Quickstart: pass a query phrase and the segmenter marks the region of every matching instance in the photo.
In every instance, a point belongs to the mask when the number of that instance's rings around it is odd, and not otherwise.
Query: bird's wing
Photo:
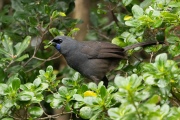
[[[112,58],[123,59],[127,59],[125,54],[124,49],[116,45],[106,42],[99,42],[89,41],[85,41],[87,42],[83,42],[83,46],[81,50],[81,52],[87,55],[89,59],[97,59]]]

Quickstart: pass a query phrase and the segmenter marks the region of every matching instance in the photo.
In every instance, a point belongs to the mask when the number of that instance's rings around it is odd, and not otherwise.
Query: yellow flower
[[[129,20],[133,17],[132,16],[126,15],[124,18],[125,22],[127,20]]]
[[[92,91],[87,91],[83,93],[84,95],[84,97],[96,97],[98,95]]]

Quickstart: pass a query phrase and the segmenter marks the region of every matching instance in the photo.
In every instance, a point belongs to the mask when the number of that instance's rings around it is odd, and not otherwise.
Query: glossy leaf
[[[19,56],[29,45],[31,38],[30,36],[27,36],[23,41],[21,44],[17,44],[16,48],[15,46],[16,50],[16,56]]]
[[[19,94],[18,96],[18,100],[21,101],[30,101],[32,98],[32,96],[28,94]]]
[[[91,108],[89,107],[82,107],[80,110],[80,116],[84,119],[90,119],[91,118],[93,113]]]
[[[20,86],[21,82],[19,78],[14,78],[12,81],[11,86],[12,84],[12,89],[16,91],[20,88]]]
[[[133,0],[124,0],[122,1],[125,6],[129,5],[132,1]]]
[[[30,107],[28,110],[29,114],[36,118],[37,117],[39,117],[43,115],[43,111],[42,108],[34,106],[35,107]]]
[[[142,16],[144,11],[143,10],[140,6],[136,5],[135,4],[132,8],[132,12],[134,17],[137,18],[141,16]]]
[[[26,54],[24,55],[23,55],[17,58],[15,61],[19,61],[20,62],[24,60],[25,59],[29,58],[29,56],[30,55]]]
[[[68,95],[68,91],[66,87],[65,86],[61,86],[58,91],[60,95],[64,96]]]

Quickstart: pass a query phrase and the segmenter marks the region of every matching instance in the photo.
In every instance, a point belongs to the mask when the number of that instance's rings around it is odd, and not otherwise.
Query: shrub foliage
[[[109,74],[109,77],[114,76],[107,89],[101,81],[98,85],[93,82],[87,83],[79,73],[66,69],[57,72],[53,66],[54,60],[62,56],[52,48],[47,46],[48,40],[57,35],[64,35],[73,36],[79,30],[75,25],[81,24],[82,20],[76,20],[69,17],[69,15],[75,6],[74,0],[38,0],[34,1],[26,0],[11,0],[11,4],[4,6],[0,13],[0,26],[1,30],[0,35],[0,110],[0,119],[4,120],[23,119],[21,120],[32,119],[47,119],[56,118],[65,114],[73,114],[84,119],[97,120],[131,120],[132,118],[136,120],[149,120],[153,119],[162,120],[176,120],[180,118],[180,70],[179,65],[180,43],[179,25],[180,23],[180,1],[176,0],[145,0],[141,1],[125,0],[120,1],[116,0],[107,0],[99,1],[96,6],[92,6],[90,12],[90,18],[91,26],[87,38],[89,40],[112,40],[112,43],[122,47],[144,41],[149,40],[165,41],[166,44],[147,47],[143,49],[144,53],[148,57],[145,59],[140,55],[133,60],[129,61],[120,61],[118,68],[114,72]],[[46,108],[51,109],[63,109],[63,113],[53,114]],[[135,52],[140,51],[140,47],[127,52],[129,56],[137,55]],[[107,13],[111,15],[111,18],[106,17]]]

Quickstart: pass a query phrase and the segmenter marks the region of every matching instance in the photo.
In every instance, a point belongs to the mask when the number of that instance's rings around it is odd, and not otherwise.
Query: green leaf
[[[52,16],[50,16],[54,19],[58,17],[59,16],[65,17],[67,15],[63,12],[53,11]]]
[[[21,82],[19,78],[15,78],[11,81],[12,83],[11,84],[14,91],[17,91],[20,87]]]
[[[148,8],[151,4],[152,1],[148,0],[145,0],[141,2],[140,5],[142,8]]]
[[[32,98],[32,96],[28,94],[27,94],[22,93],[18,94],[18,100],[21,101],[30,101]]]
[[[168,50],[170,54],[174,57],[179,56],[180,54],[180,44],[177,45],[177,44],[173,45],[169,45],[169,49]]]
[[[141,83],[142,79],[142,77],[138,77],[136,74],[132,74],[130,78],[131,83],[132,81],[132,86],[133,88],[137,88]]]
[[[72,79],[68,78],[63,78],[62,81],[63,85],[68,86],[73,86],[74,81]]]
[[[170,7],[180,7],[180,2],[175,1],[171,1],[168,5]]]
[[[0,83],[0,95],[5,95],[5,91],[6,91],[8,87],[7,84]]]
[[[53,67],[52,66],[48,66],[46,70],[47,71],[51,73],[53,72]]]
[[[105,87],[106,86],[102,86],[100,89],[100,94],[102,99],[107,95],[107,91]]]
[[[16,13],[15,11],[13,15],[14,19],[15,19],[22,22],[26,19],[27,19],[27,16],[32,14],[28,13],[30,12],[24,11],[16,11]]]
[[[116,37],[112,39],[112,43],[122,47],[126,46],[125,42],[121,39],[117,37]]]
[[[54,98],[53,94],[49,94],[51,95],[46,96],[45,101],[48,103],[52,102]]]
[[[49,84],[47,83],[41,83],[39,87],[38,85],[38,89],[37,87],[36,92],[42,92],[48,88]]]
[[[71,36],[77,33],[80,29],[78,28],[73,28],[68,34],[67,36]]]
[[[157,28],[161,26],[163,22],[163,19],[161,18],[157,20],[156,19],[153,25],[153,28]]]
[[[162,11],[161,14],[162,18],[166,19],[164,20],[172,21],[176,21],[178,19],[178,15],[173,13],[171,13],[168,11]]]
[[[104,85],[103,82],[104,81],[100,81],[98,84],[98,89],[99,89]]]
[[[30,16],[28,17],[30,25],[32,26],[36,26],[38,23],[38,22],[37,18],[33,16]]]
[[[36,118],[42,116],[43,115],[43,111],[42,108],[34,106],[32,108],[31,106],[28,110],[28,111],[31,116]]]
[[[108,111],[108,116],[109,114],[110,118],[116,120],[114,119],[119,119],[120,120],[120,118],[118,117],[120,117],[119,113],[119,109],[117,108],[110,108]]]
[[[160,79],[157,83],[158,87],[163,88],[167,86],[168,85],[168,81],[167,81],[164,79]]]
[[[46,14],[50,15],[51,9],[52,8],[48,5],[44,5],[44,9]]]
[[[29,55],[27,54],[24,55],[17,58],[16,59],[15,61],[19,61],[20,62],[27,58],[29,58]]]
[[[114,80],[116,86],[119,87],[121,86],[123,81],[126,82],[127,81],[126,78],[123,77],[119,75],[116,75],[115,79]]]
[[[96,97],[85,97],[84,99],[84,103],[86,103],[88,105],[93,105],[94,102],[98,102],[97,101]]]
[[[63,17],[65,17],[67,15],[63,12],[59,12],[59,15]]]
[[[135,4],[132,8],[132,12],[134,17],[137,18],[141,17],[143,15],[144,11],[143,10],[140,6],[136,5]]]
[[[30,90],[35,88],[35,85],[31,83],[27,83],[23,85],[21,85],[21,89],[24,90]]]
[[[52,108],[59,108],[63,107],[63,100],[61,99],[53,99],[51,103],[50,104]]]
[[[74,94],[73,97],[76,101],[83,101],[83,97],[82,96],[78,94]]]
[[[13,45],[12,41],[11,41],[9,36],[5,35],[4,36],[4,37],[2,41],[2,43],[5,49],[5,51],[9,52],[8,53],[11,57],[14,56]]]
[[[128,6],[132,1],[133,0],[122,0],[122,3],[125,5],[123,6]]]
[[[77,91],[77,89],[72,89],[74,90],[69,90],[68,93],[69,95],[67,96],[72,97]]]
[[[88,90],[88,89],[87,85],[83,84],[79,90],[78,88],[78,93],[81,94]]]
[[[53,11],[52,15],[51,16],[53,19],[57,17],[58,16],[58,12],[57,11]]]
[[[107,92],[110,93],[114,92],[116,90],[115,86],[110,86],[109,88],[108,86]]]
[[[86,107],[82,107],[80,110],[80,116],[84,119],[90,119],[92,117],[93,113],[92,109],[90,107],[84,106]]]
[[[3,83],[6,76],[6,72],[5,74],[4,69],[0,68],[0,84],[2,81]]]
[[[103,111],[103,109],[98,108],[98,109],[95,113],[94,111],[94,115],[89,119],[92,120],[97,120],[97,119],[101,114]]]
[[[33,83],[37,88],[41,83],[41,79],[39,77],[37,78],[33,81]]]
[[[80,109],[84,104],[85,103],[79,102],[75,102],[73,106],[74,109]]]
[[[39,74],[42,75],[46,74],[45,73],[45,71],[43,70],[39,70]]]
[[[160,100],[160,96],[156,95],[153,95],[147,102],[147,103],[152,104],[157,104]]]
[[[94,91],[98,90],[97,89],[97,85],[95,83],[91,82],[88,84],[88,88]]]
[[[16,0],[11,0],[12,8],[17,11],[23,11],[23,6],[21,2]]]
[[[0,54],[4,54],[4,55],[8,56],[12,57],[11,56],[8,52],[1,48],[0,49]]]
[[[15,45],[16,51],[16,56],[19,56],[29,45],[31,38],[30,36],[27,36],[20,45],[18,43],[18,47],[16,46]]]
[[[73,80],[77,81],[80,77],[80,75],[77,71],[73,76]]]
[[[163,66],[167,60],[167,54],[166,53],[162,53],[162,54],[157,55],[155,59],[155,63],[156,62],[161,66]]]
[[[155,84],[155,78],[151,75],[145,73],[143,77],[145,82],[147,85],[151,85]]]
[[[125,25],[132,27],[137,27],[141,25],[141,23],[137,20],[133,20],[129,21],[125,21]]]
[[[11,15],[3,15],[5,16],[1,17],[1,22],[6,24],[10,24],[14,22],[14,17]]]
[[[161,107],[160,111],[161,110],[163,116],[167,115],[169,113],[170,107],[169,105],[165,104]]]
[[[65,86],[61,86],[58,91],[60,95],[65,96],[68,94],[68,91],[66,87]]]
[[[50,29],[49,30],[49,31],[54,37],[59,35],[62,36],[64,35],[61,31],[56,28],[52,28]]]

